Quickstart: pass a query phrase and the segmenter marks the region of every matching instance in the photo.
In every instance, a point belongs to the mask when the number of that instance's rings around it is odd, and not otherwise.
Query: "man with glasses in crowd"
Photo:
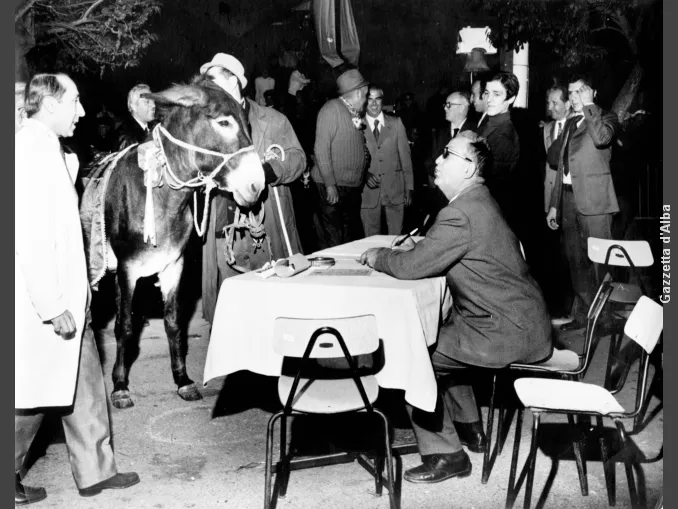
[[[473,130],[475,126],[469,121],[468,116],[471,104],[471,95],[465,91],[456,91],[447,96],[446,101],[443,105],[445,116],[445,120],[450,123],[444,127],[437,130],[433,142],[431,155],[425,160],[425,169],[429,177],[430,197],[426,200],[428,207],[427,211],[430,215],[434,215],[443,207],[448,203],[444,196],[433,184],[433,176],[436,166],[435,160],[440,156],[450,140],[456,137],[460,133],[464,131]]]
[[[445,276],[454,304],[449,317],[441,326],[431,359],[439,381],[439,395],[434,413],[408,407],[423,464],[405,472],[404,479],[414,483],[435,483],[454,477],[465,477],[471,474],[471,461],[461,445],[466,444],[470,451],[481,452],[487,446],[472,387],[462,381],[460,369],[471,367],[502,368],[514,362],[532,363],[547,359],[552,353],[551,323],[541,291],[532,277],[522,256],[518,240],[505,221],[496,202],[484,184],[484,171],[491,163],[491,154],[485,141],[472,132],[463,132],[449,142],[436,162],[435,182],[449,200],[448,206],[442,209],[424,239],[415,244],[409,237],[399,249],[368,249],[361,257],[362,263],[399,279],[409,280]]]

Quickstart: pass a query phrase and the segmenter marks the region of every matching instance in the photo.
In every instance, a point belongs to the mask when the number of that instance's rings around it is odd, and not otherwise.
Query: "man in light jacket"
[[[59,138],[72,136],[76,123],[84,114],[76,84],[66,74],[38,74],[30,81],[25,94],[25,109],[27,117],[15,139],[15,505],[23,505],[45,499],[45,489],[22,486],[20,474],[24,458],[38,430],[46,408],[55,410],[61,415],[72,471],[81,496],[93,496],[105,489],[130,487],[140,481],[136,473],[118,473],[111,445],[109,417],[102,368],[91,328],[89,310],[90,294],[78,207],[78,198],[74,185],[78,167],[77,155],[62,153]]]

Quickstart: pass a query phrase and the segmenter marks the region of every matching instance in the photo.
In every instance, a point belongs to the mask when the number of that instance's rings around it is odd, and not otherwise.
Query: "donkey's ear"
[[[197,105],[205,105],[207,98],[205,91],[199,87],[188,85],[176,85],[164,91],[156,93],[149,93],[143,94],[140,96],[152,100],[159,105],[176,105],[185,107],[189,107]]]

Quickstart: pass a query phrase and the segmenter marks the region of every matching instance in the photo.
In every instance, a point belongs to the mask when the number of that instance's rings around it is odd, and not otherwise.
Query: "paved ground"
[[[117,463],[121,471],[138,471],[142,483],[126,490],[105,492],[93,498],[80,498],[69,470],[66,447],[57,425],[45,426],[39,436],[46,445],[36,447],[36,459],[27,475],[25,484],[45,486],[49,497],[34,507],[80,509],[180,509],[184,508],[215,509],[257,508],[263,506],[265,431],[268,418],[279,407],[275,389],[276,379],[246,374],[211,381],[203,391],[204,401],[186,403],[176,395],[170,371],[167,344],[160,319],[152,319],[142,334],[140,356],[131,370],[131,389],[136,406],[126,410],[111,409]],[[589,497],[582,497],[564,419],[556,418],[543,421],[532,506],[558,508],[604,508],[608,506],[601,462],[595,442],[587,449]],[[355,509],[388,508],[388,496],[374,497],[372,478],[357,462],[292,472],[287,497],[278,501],[278,509],[334,508]],[[503,452],[498,458],[488,484],[480,483],[482,455],[470,453],[474,468],[471,477],[430,485],[402,484],[402,508],[424,508],[487,509],[504,507],[515,421]],[[661,384],[656,385],[641,432],[633,436],[637,455],[643,462],[639,470],[644,507],[652,508],[662,489],[663,467],[663,412]],[[208,326],[197,312],[191,322],[188,364],[189,375],[202,386],[203,364],[208,343]],[[382,391],[382,403],[390,409],[398,443],[413,438],[401,411],[398,391]],[[107,385],[111,389],[110,375],[116,347],[110,322],[99,333]],[[293,426],[296,447],[312,447],[325,425],[299,422]],[[587,381],[601,383],[608,342],[606,337],[599,345]],[[617,508],[630,507],[623,465],[617,464]],[[532,418],[527,411],[522,430],[521,462],[527,452]],[[621,404],[632,406],[636,392],[629,388],[620,395]],[[419,464],[417,454],[402,456],[403,470]],[[576,333],[560,339],[566,344],[578,349],[581,341]],[[364,429],[362,423],[341,428],[356,437]],[[481,390],[480,402],[485,416],[488,408]],[[516,506],[522,506],[522,491]]]

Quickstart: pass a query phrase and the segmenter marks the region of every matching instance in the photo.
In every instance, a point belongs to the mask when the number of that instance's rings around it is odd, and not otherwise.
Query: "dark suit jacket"
[[[555,182],[557,174],[557,170],[551,168],[547,162],[545,163],[544,186],[544,202],[545,212],[548,212],[550,207],[551,195]],[[554,141],[554,132],[556,121],[553,120],[546,123],[543,128],[543,138],[545,151],[548,151]],[[561,131],[560,136],[562,137],[563,133]]]
[[[142,143],[151,139],[151,131],[155,125],[149,123],[149,131],[147,134],[144,130],[132,116],[131,114],[127,114],[117,131],[117,150],[121,150],[135,143]]]
[[[429,175],[433,175],[436,166],[435,161],[442,153],[444,149],[452,138],[450,124],[446,123],[445,127],[436,130],[436,134],[433,140],[431,153],[430,154],[425,161],[424,166],[426,171]],[[467,118],[457,134],[464,131],[473,131],[474,129],[473,122]]]
[[[381,176],[381,182],[379,187],[372,189],[365,185],[362,192],[362,199],[361,208],[375,208],[380,202],[380,195],[382,204],[401,205],[405,200],[405,192],[414,190],[414,180],[410,149],[404,125],[399,117],[394,116],[384,113],[384,125],[380,127],[380,132],[378,144],[369,126],[365,131],[365,139],[371,158],[370,165],[367,171],[377,176]]]
[[[565,140],[560,151],[557,177],[551,196],[550,207],[560,209],[564,171],[563,158],[565,146],[569,143],[568,159],[575,202],[578,212],[583,215],[591,215],[608,214],[618,212],[619,208],[610,170],[611,144],[619,128],[619,123],[616,115],[603,111],[597,104],[583,107],[584,119],[578,128],[573,132],[569,141]],[[564,128],[566,133],[574,119],[568,119]]]
[[[551,323],[540,288],[532,277],[521,254],[518,240],[505,222],[496,203],[484,185],[476,184],[467,188],[454,200],[441,210],[425,238],[410,251],[382,250],[377,257],[375,268],[400,279],[417,279],[445,275],[453,300],[453,307],[450,315],[440,329],[437,351],[454,359],[472,365],[497,368],[516,362],[535,362],[549,357],[552,353]]]
[[[510,111],[496,116],[485,116],[481,124],[476,128],[476,133],[486,139],[493,157],[493,163],[485,172],[484,176],[488,189],[497,202],[510,224],[514,221],[514,217],[517,213],[517,208],[520,204],[520,198],[516,195],[520,188],[519,184],[518,163],[520,156],[520,145],[518,135],[511,120]]]

